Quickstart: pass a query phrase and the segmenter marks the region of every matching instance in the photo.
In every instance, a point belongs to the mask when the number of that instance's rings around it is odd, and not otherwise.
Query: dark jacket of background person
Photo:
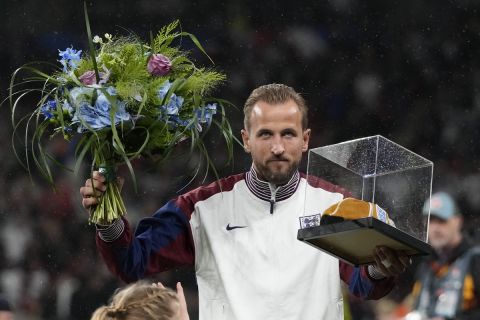
[[[461,233],[462,223],[454,224],[452,229],[446,225],[452,223],[452,219],[461,219],[456,205],[452,197],[446,193],[441,192],[433,195],[431,201],[431,213],[429,233],[430,241],[435,250],[433,254],[417,268],[417,279],[413,288],[414,304],[414,309],[425,317],[430,318],[439,317],[439,319],[480,319],[480,246],[474,246],[472,242]],[[455,242],[457,232],[459,243]]]

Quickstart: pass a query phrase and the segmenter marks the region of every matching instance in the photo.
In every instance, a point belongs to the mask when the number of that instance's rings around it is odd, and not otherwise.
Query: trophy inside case
[[[429,215],[423,213],[424,203],[430,199],[433,173],[433,163],[411,151],[379,135],[316,148],[310,150],[308,157],[307,180],[303,215],[300,219],[300,227],[297,238],[302,241],[354,265],[361,265],[373,263],[373,251],[376,246],[387,246],[396,250],[403,250],[408,256],[426,255],[432,252],[431,247],[427,243],[427,232]],[[326,215],[322,215],[325,209],[332,204],[333,200],[319,199],[318,193],[312,192],[312,186],[319,185],[319,181],[323,184],[331,186],[338,193],[340,198],[350,197],[372,203],[384,210],[388,215],[390,223],[372,216],[364,216],[354,219],[327,219]]]

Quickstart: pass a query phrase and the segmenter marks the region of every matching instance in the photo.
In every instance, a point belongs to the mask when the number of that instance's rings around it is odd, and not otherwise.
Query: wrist
[[[108,225],[95,224],[99,238],[105,242],[112,242],[119,238],[123,232],[125,228],[125,224],[121,218],[117,218],[119,219],[114,220],[112,224]]]

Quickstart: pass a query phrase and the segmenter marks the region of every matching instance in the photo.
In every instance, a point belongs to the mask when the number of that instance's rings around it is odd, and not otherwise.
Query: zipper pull
[[[276,198],[276,193],[278,188],[274,185],[270,183],[269,182],[269,187],[271,192],[270,203],[270,214],[273,214],[274,206]]]

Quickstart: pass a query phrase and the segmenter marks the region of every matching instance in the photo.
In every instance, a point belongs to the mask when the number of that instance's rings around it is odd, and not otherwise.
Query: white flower
[[[97,35],[95,35],[92,41],[94,42],[92,43],[103,43],[103,42],[102,38]]]
[[[104,33],[106,34],[104,36],[107,40],[112,41],[112,35],[108,33]]]

